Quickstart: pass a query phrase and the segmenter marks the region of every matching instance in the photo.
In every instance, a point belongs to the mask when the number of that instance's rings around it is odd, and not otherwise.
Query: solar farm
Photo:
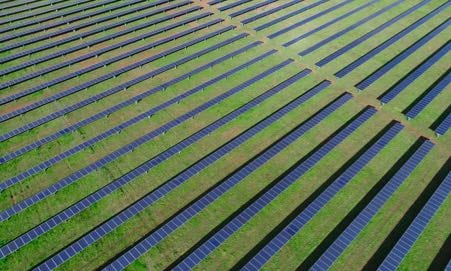
[[[445,0],[51,0],[0,0],[0,270],[250,270],[451,270],[451,101],[451,26],[451,1]]]

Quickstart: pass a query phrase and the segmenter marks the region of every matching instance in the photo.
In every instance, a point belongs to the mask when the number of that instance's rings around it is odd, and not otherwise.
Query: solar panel
[[[253,29],[256,31],[260,31],[267,28],[272,26],[277,23],[281,22],[288,19],[292,17],[300,14],[315,7],[320,5],[329,1],[330,0],[321,0],[316,2],[315,2],[299,9],[284,15],[278,18],[274,19],[255,28]]]
[[[451,4],[448,2],[442,5],[431,12],[427,14],[399,32],[371,50],[367,53],[340,70],[335,75],[340,78],[346,75],[360,66],[364,63],[402,38],[413,31],[438,14],[447,8]],[[322,67],[322,60],[316,64]]]
[[[350,11],[332,20],[328,21],[328,22],[317,27],[311,30],[306,33],[299,36],[283,44],[284,47],[287,47],[304,39],[315,33],[316,33],[328,27],[329,26],[334,24],[350,16],[367,7],[379,1],[380,0],[373,0]]]
[[[366,226],[399,187],[429,152],[435,144],[426,139],[410,158],[405,162],[393,176],[375,196],[371,200],[368,204],[354,219],[312,266],[310,270],[328,270],[336,260]]]
[[[313,52],[325,45],[349,32],[379,16],[389,11],[403,2],[402,0],[399,0],[381,9],[365,18],[360,20],[344,29],[339,31],[332,35],[324,39],[302,51],[298,54],[301,56],[304,56]]]
[[[237,1],[233,3],[223,6],[218,8],[218,10],[223,11],[230,9],[243,4],[249,2],[253,0],[240,0],[238,1]]]
[[[386,73],[394,67],[400,63],[418,49],[428,42],[433,38],[439,34],[449,26],[450,21],[448,20],[438,26],[433,30],[411,45],[385,64],[370,75],[368,76],[356,85],[357,89],[363,90],[367,88]]]
[[[206,258],[208,254],[218,247],[235,232],[237,231],[256,215],[261,210],[271,203],[276,198],[281,194],[292,184],[308,171],[328,153],[333,148],[320,148],[311,155],[303,162],[297,166],[262,195],[232,219],[223,227],[214,233],[214,235],[204,242],[178,264],[173,270],[189,270]],[[361,124],[370,118],[377,111],[373,108],[368,108],[352,122],[358,124],[352,127],[351,132],[336,140],[332,138],[321,144],[328,144],[329,141],[332,141],[334,146],[338,145],[342,141],[354,130],[358,128]]]
[[[40,12],[40,10],[34,10],[37,9],[42,8],[48,6],[52,6],[52,8],[47,8],[45,13],[51,12],[52,11],[64,9],[70,7],[77,5],[76,3],[69,3],[68,5],[54,6],[56,4],[66,2],[69,0],[59,0],[57,1],[52,1],[54,2],[46,1],[44,3],[40,2],[42,3],[29,4],[24,7],[17,7],[15,8],[11,11],[3,11],[9,7],[3,7],[1,8],[2,12],[0,13],[0,17],[4,17],[30,11]]]
[[[322,59],[315,64],[321,67],[347,52],[372,37],[381,32],[385,30],[390,26],[421,8],[429,2],[425,1],[426,2],[421,2],[404,12],[387,21],[355,40],[336,51],[326,57]]]
[[[43,40],[58,36],[63,34],[68,33],[90,26],[136,12],[137,11],[141,11],[156,6],[161,3],[151,2],[152,3],[126,10],[100,18],[82,23],[78,25],[72,26],[46,34],[37,36],[26,40],[7,45],[1,48],[0,47],[0,52],[6,51]],[[81,33],[72,35],[70,37],[59,40],[58,41],[49,43],[49,45],[42,46],[27,52],[25,55],[44,50],[44,48],[49,48],[82,38],[114,28],[147,17],[141,15],[147,14],[149,17],[153,15],[192,3],[191,1],[182,1],[182,2],[167,6],[157,10],[155,10],[114,23]],[[32,33],[37,32],[36,28],[31,30],[25,31],[25,33],[18,33],[0,38],[0,41],[8,40],[28,35]],[[169,0],[165,0],[167,3]]]
[[[267,16],[276,12],[284,9],[299,3],[303,1],[295,0],[293,1],[279,5],[269,10],[264,11],[257,14],[251,17],[245,19],[240,22],[243,24],[247,24],[255,21],[259,19]]]
[[[304,225],[310,221],[341,189],[345,187],[348,182],[370,161],[403,129],[402,124],[395,122],[389,129],[336,179],[315,199],[298,215],[260,250],[255,255],[252,259],[245,264],[242,270],[258,270],[278,252],[296,233],[302,229]],[[334,138],[336,141],[341,139],[353,131],[348,126],[337,134]],[[334,141],[330,141],[321,148],[326,153],[332,149],[334,145]]]
[[[326,108],[322,110],[312,118],[295,129],[284,137],[279,141],[267,149],[258,156],[227,178],[206,194],[172,218],[169,222],[164,224],[143,239],[131,248],[126,251],[120,256],[108,265],[104,270],[121,270],[157,244],[167,236],[185,223],[198,213],[248,176],[300,137],[349,100],[352,97],[348,92]]]
[[[218,58],[187,73],[186,73],[167,82],[149,90],[143,92],[138,95],[124,101],[89,117],[83,120],[73,124],[39,140],[20,149],[9,153],[0,158],[0,163],[4,163],[47,143],[52,141],[64,135],[72,132],[88,124],[107,116],[140,100],[164,89],[209,68],[244,52],[261,44],[261,42],[255,42],[235,51]],[[208,48],[206,48],[197,54],[196,57],[200,56],[229,44],[236,40],[234,39]],[[249,62],[246,63],[249,65],[258,61],[268,55],[272,54],[276,51],[274,50],[260,56]]]
[[[200,37],[179,45],[133,63],[118,70],[113,71],[81,84],[65,90],[36,102],[2,115],[0,115],[0,122],[2,122],[37,108],[54,101],[83,90],[119,75],[152,62],[165,56],[179,51],[198,43],[203,42],[208,39],[234,29],[234,26],[228,26]],[[84,106],[88,100],[93,102],[119,91],[132,86],[138,83],[157,75],[156,71],[161,71],[160,73],[173,68],[170,64],[161,68],[145,74],[98,94],[78,103]],[[147,44],[143,47],[150,47],[162,45],[174,38],[179,38],[197,31],[219,23],[222,19],[217,19],[176,34],[158,41]],[[42,85],[0,99],[0,105],[37,92]],[[95,64],[76,72],[82,74],[88,70],[96,68],[102,64]],[[117,58],[126,58],[126,53],[107,61],[113,61]],[[26,126],[28,131],[32,127],[37,127],[31,123]],[[177,65],[183,64],[187,58],[183,58],[183,61],[179,60]],[[75,106],[73,105],[64,109],[67,113],[70,108]],[[134,50],[138,51],[146,49],[141,47]],[[71,109],[72,111],[80,107],[76,107]],[[51,114],[55,117],[57,115]],[[134,54],[129,52],[127,53]]]
[[[451,191],[451,173],[448,174],[440,185],[426,203],[409,226],[378,268],[378,270],[395,270],[400,264],[411,248],[422,233],[434,215],[449,195]]]
[[[439,135],[444,135],[448,130],[451,126],[451,114],[448,114],[444,119],[437,127],[435,130],[435,132]]]
[[[126,221],[140,212],[201,171],[216,161],[271,124],[296,107],[289,107],[285,106],[276,113],[270,116],[261,122],[244,132],[194,164],[170,180],[129,207],[83,237],[66,248],[53,257],[49,259],[41,265],[44,271],[48,261],[62,262],[66,261],[62,257],[64,253],[70,257],[74,256],[77,252],[73,253],[73,248],[76,247],[83,249],[96,241],[122,224]],[[310,73],[310,70],[304,70],[254,100],[250,106],[245,105],[246,111],[272,96]],[[136,175],[140,175],[153,167],[145,164],[134,170],[138,172]]]
[[[0,212],[0,221],[3,221],[26,208],[29,207],[29,203],[33,204],[75,182],[84,176],[97,169],[102,167],[111,161],[131,151],[135,148],[149,141],[198,114],[239,92],[251,85],[270,75],[286,66],[294,60],[289,59],[265,71],[237,86],[219,95],[205,103],[148,133],[128,144],[118,149],[98,160],[92,164],[84,168],[73,173],[50,186],[31,196],[28,204],[24,201],[17,203],[12,207],[4,211]],[[0,189],[3,190],[38,172],[46,169],[51,163],[49,159],[47,161],[20,174],[4,182],[0,183]],[[89,140],[71,149],[73,153],[80,150],[85,145],[91,143]],[[170,155],[164,151],[161,155],[157,156],[161,161],[166,160]],[[71,152],[65,152],[54,157],[54,159],[71,155]],[[213,128],[221,123],[225,124],[228,118],[226,118],[214,123]],[[197,133],[189,139],[193,140],[197,137],[203,136],[209,134]],[[114,133],[118,132],[120,128],[117,126],[110,131]],[[237,114],[241,111],[237,110],[234,114]],[[245,108],[241,108],[243,111]]]
[[[269,35],[268,36],[269,39],[273,39],[279,36],[297,28],[315,19],[334,11],[352,2],[354,0],[347,0],[339,3],[331,7],[320,12],[314,14],[302,20],[292,24],[273,33]]]
[[[407,117],[412,118],[416,117],[428,104],[432,102],[432,100],[436,97],[450,84],[451,80],[451,75],[449,71],[448,71],[446,76],[443,78],[439,79],[439,81],[429,90],[427,92],[422,98],[418,101],[405,113]]]

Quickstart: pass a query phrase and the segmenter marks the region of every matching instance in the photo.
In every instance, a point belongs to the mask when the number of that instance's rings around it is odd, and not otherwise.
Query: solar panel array
[[[194,268],[209,269],[258,270],[262,268],[327,270],[331,269],[364,269],[376,261],[381,271],[416,266],[418,262],[433,259],[445,237],[435,233],[437,225],[428,223],[436,216],[440,227],[447,223],[439,209],[450,194],[451,186],[449,167],[450,87],[449,66],[449,1],[369,1],[181,0],[120,0],[115,1],[69,0],[0,0],[0,54],[0,145],[0,270],[96,269],[121,270],[136,262],[132,268],[190,270]],[[394,231],[403,221],[384,218],[383,208],[402,198],[394,212],[399,216],[413,203],[423,207],[420,211],[410,208],[408,215],[415,218],[404,232]],[[431,251],[411,257],[423,244],[415,241],[426,231],[436,237]],[[441,183],[435,191],[430,191],[431,180]],[[373,234],[383,220],[385,232]],[[337,216],[323,217],[317,213],[337,212]],[[292,252],[299,243],[307,253]],[[323,226],[312,230],[306,224]],[[360,94],[354,97],[344,89]],[[398,241],[394,246],[387,238]],[[371,105],[382,104],[377,110]]]
[[[415,152],[401,167],[395,174],[374,197],[370,202],[353,220],[332,244],[327,249],[315,263],[310,270],[328,270],[336,260],[371,220],[385,203],[412,172],[416,167],[420,163],[433,147],[435,145],[428,140],[425,140]]]
[[[217,186],[181,212],[176,216],[153,232],[116,259],[103,270],[122,270],[145,252],[157,244],[168,235],[184,224],[190,219],[245,178],[287,147],[301,136],[342,105],[351,98],[351,94],[345,94],[329,106],[325,108],[314,117],[294,130],[281,140],[267,149],[257,157],[223,181]]]
[[[302,102],[294,103],[281,109],[278,113],[274,114],[207,156],[162,186],[134,204],[104,224],[53,257],[41,265],[38,269],[45,270],[54,268],[53,263],[60,264],[81,250],[116,228],[130,218],[134,216],[147,207],[196,174],[228,153],[284,115]],[[304,70],[291,78],[260,96],[244,106],[241,110],[237,110],[242,114],[275,94],[309,74],[310,70]],[[145,173],[156,164],[151,162],[143,165],[131,172],[131,174],[138,175]],[[200,132],[205,136],[213,131],[206,128],[204,132]],[[229,121],[238,116],[231,113],[230,117],[226,117]],[[188,146],[188,140],[185,142],[181,142],[180,145]],[[216,129],[221,126],[213,124]]]
[[[8,209],[5,211],[0,212],[0,217],[1,221],[6,219],[41,200],[69,185],[97,169],[102,167],[106,164],[129,152],[159,135],[163,134],[167,131],[222,101],[227,98],[237,93],[268,76],[292,62],[293,61],[289,59],[277,65],[233,88],[175,119],[156,129],[148,133],[128,144],[118,149],[98,160],[94,163],[82,169],[77,171],[47,188]],[[72,155],[85,145],[90,144],[89,140],[78,146],[55,157],[0,184],[0,189],[4,190],[8,187],[25,179],[27,177],[45,169],[56,160],[61,159],[65,156]],[[115,134],[123,127],[119,127],[114,130]],[[163,154],[163,156],[173,155],[175,153]]]
[[[391,250],[377,270],[395,270],[399,265],[426,227],[434,215],[443,203],[448,197],[451,192],[451,173],[448,173],[445,178],[412,222],[393,248]]]
[[[261,249],[256,253],[254,257],[243,266],[243,270],[258,270],[294,236],[306,224],[338,193],[339,193],[352,178],[390,142],[403,128],[402,124],[398,122],[391,126],[387,132],[386,132],[370,147],[348,168],[314,200],[282,230]],[[352,131],[348,126],[335,136],[334,139],[328,142],[322,146],[318,155],[326,153],[336,145],[335,142],[339,142]]]
[[[168,156],[165,151],[161,154],[142,165],[136,170],[139,174],[135,174],[133,171],[104,187],[87,197],[77,203],[70,208],[68,208],[53,218],[40,225],[39,228],[45,228],[44,233],[54,227],[85,209],[114,191],[118,189],[138,176],[154,167],[175,153],[173,150],[167,150]],[[23,235],[6,246],[0,249],[0,253],[8,254],[19,248],[28,242],[42,234],[42,233],[36,235],[36,237],[32,238],[33,232],[37,231],[37,227]],[[255,63],[273,53],[272,51],[263,55],[258,59],[252,60],[220,76],[220,78],[224,78],[233,74]],[[188,138],[180,143],[177,152],[189,146],[200,139],[207,134],[213,132],[207,128],[208,132],[202,132],[201,136],[197,135],[191,138]],[[212,84],[221,79],[213,79],[203,85],[186,92],[180,96],[185,97],[194,92],[199,91],[208,85]],[[153,108],[147,112],[140,115],[137,117],[146,117],[155,113],[161,109],[166,104],[163,104],[158,107]],[[107,131],[102,134],[106,134],[111,131]],[[221,126],[217,126],[213,128],[216,129]],[[136,117],[132,120],[138,119]]]
[[[298,166],[292,170],[284,177],[236,216],[210,238],[204,242],[194,251],[174,268],[174,270],[189,270],[206,258],[208,254],[219,246],[235,232],[237,231],[256,215],[266,206],[270,204],[273,200],[281,194],[292,184],[296,181],[332,150],[334,147],[340,143],[363,123],[376,113],[375,108],[368,108],[351,123],[348,127],[347,133],[337,135],[324,143],[324,147],[316,151]]]

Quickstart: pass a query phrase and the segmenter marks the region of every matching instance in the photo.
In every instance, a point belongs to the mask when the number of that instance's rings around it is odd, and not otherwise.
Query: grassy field
[[[298,1],[286,8],[278,8],[294,1],[274,1],[235,17],[232,14],[265,1],[227,0],[213,5],[204,0],[194,0],[178,7],[182,0],[163,1],[154,7],[145,6],[156,0],[132,1],[128,6],[2,42],[0,48],[139,7],[139,10],[74,31],[0,52],[0,71],[156,20],[156,23],[91,46],[0,76],[1,85],[35,72],[43,74],[30,80],[0,89],[0,100],[101,62],[129,53],[128,57],[0,105],[0,117],[160,53],[165,56],[1,122],[1,136],[110,89],[245,33],[248,35],[0,142],[0,158],[49,136],[129,99],[165,84],[178,77],[184,78],[108,115],[65,134],[59,134],[41,146],[34,147],[13,159],[0,163],[0,184],[48,160],[52,164],[0,192],[0,209],[2,214],[73,173],[85,170],[101,159],[289,59],[293,62],[241,89],[240,91],[147,141],[1,222],[0,248],[165,151],[252,101],[306,68],[312,72],[1,259],[0,270],[32,270],[199,161],[327,79],[332,84],[57,267],[61,270],[100,270],[347,91],[354,97],[126,267],[128,270],[171,270],[256,198],[306,158],[366,106],[376,107],[378,112],[196,265],[197,270],[238,270],[318,196],[320,191],[356,160],[378,134],[393,121],[402,122],[404,129],[341,190],[262,267],[266,270],[306,270],[369,202],[389,171],[397,170],[401,159],[410,156],[420,138],[426,138],[434,143],[434,147],[331,266],[333,270],[371,270],[384,259],[427,200],[450,171],[451,137],[449,132],[438,137],[430,127],[438,122],[450,105],[451,90],[448,77],[450,56],[449,50],[427,69],[417,75],[391,102],[381,105],[379,98],[426,61],[440,48],[449,43],[450,27],[410,54],[367,88],[359,92],[355,85],[377,71],[434,29],[450,19],[447,1],[376,1],[369,6],[345,16],[368,2],[363,0]],[[432,266],[436,259],[450,258],[441,250],[451,233],[450,193],[398,267],[399,270],[438,270],[445,266]],[[276,52],[59,161],[51,159],[275,48]],[[447,4],[445,8],[342,78],[333,75],[435,10]],[[40,20],[53,12],[1,25],[0,29],[8,36],[125,3],[124,0],[13,30],[1,29],[32,20]],[[158,34],[47,73],[44,69],[157,30]],[[448,83],[414,119],[406,119],[405,111],[442,80]],[[86,34],[86,37],[8,61],[1,59],[79,34]],[[220,18],[223,21],[134,54],[129,52]],[[378,31],[321,68],[315,63],[369,33]],[[189,76],[182,76],[257,41],[263,43]],[[169,50],[229,26],[234,28],[174,52]],[[343,33],[303,57],[297,54],[341,32]],[[283,44],[326,24],[328,26],[289,46]],[[173,27],[180,22],[208,12],[212,15]],[[196,7],[200,8],[164,21],[157,20]],[[270,35],[299,23],[300,25],[272,39]],[[117,23],[116,27],[89,36],[87,33]],[[55,14],[90,5],[95,1],[54,12]],[[250,23],[242,22],[264,12],[270,12]],[[1,18],[9,20],[33,10]],[[135,15],[154,14],[134,21]],[[362,21],[379,11],[382,13],[365,22]],[[254,30],[263,24],[272,24],[261,30]]]

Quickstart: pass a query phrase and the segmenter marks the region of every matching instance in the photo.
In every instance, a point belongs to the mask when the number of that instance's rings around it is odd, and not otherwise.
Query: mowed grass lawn
[[[430,138],[436,145],[332,266],[331,270],[362,270],[451,156],[450,132],[437,139],[430,127],[449,106],[451,91],[449,84],[415,119],[407,120],[404,111],[418,101],[433,83],[449,71],[449,52],[423,73],[389,103],[381,105],[377,99],[449,41],[449,27],[390,70],[364,91],[357,91],[356,85],[449,18],[449,7],[342,78],[333,75],[418,20],[447,2],[444,0],[434,0],[364,41],[322,68],[316,62],[403,13],[422,1],[406,1],[346,33],[307,55],[299,56],[298,53],[392,4],[394,1],[382,0],[285,48],[283,44],[361,6],[367,1],[354,0],[271,40],[267,36],[331,8],[342,1],[330,0],[257,32],[254,28],[313,4],[315,1],[303,1],[247,24],[241,24],[241,21],[291,1],[278,1],[233,18],[228,16],[262,1],[251,1],[222,12],[217,9],[236,1],[230,0],[207,8],[205,1],[198,1],[2,64],[0,70],[55,53],[199,5],[204,8],[0,77],[2,83],[208,12],[212,15],[1,90],[1,99],[219,18],[224,21],[117,61],[111,64],[0,106],[0,115],[18,109],[233,24],[236,28],[0,123],[1,135],[195,53],[246,32],[249,35],[0,143],[1,157],[259,40],[263,43],[0,165],[0,180],[5,181],[207,81],[276,48],[277,52],[112,135],[1,192],[0,209],[5,210],[126,145],[290,58],[293,62],[0,223],[0,247],[307,68],[313,72],[141,175],[0,261],[0,270],[29,270],[326,79],[332,84],[58,267],[61,270],[97,270],[347,91],[354,95],[350,100],[195,216],[128,267],[128,270],[166,270],[287,172],[369,104],[379,111],[335,148],[195,267],[198,270],[228,270],[239,266],[253,249],[260,247],[302,210],[302,207],[321,186],[335,178],[348,161],[356,158],[374,136],[395,120],[406,127],[384,148],[263,267],[265,270],[297,270],[349,214],[366,205],[366,196],[421,136]],[[451,232],[449,196],[400,265],[400,270],[427,270]],[[0,53],[1,58],[163,8],[183,1],[175,0],[153,8],[147,8],[75,31]],[[2,43],[1,47],[144,5],[151,0]],[[8,33],[16,33],[36,27],[34,24]],[[44,22],[51,23],[76,16],[72,15]],[[90,9],[88,13],[116,4]]]

